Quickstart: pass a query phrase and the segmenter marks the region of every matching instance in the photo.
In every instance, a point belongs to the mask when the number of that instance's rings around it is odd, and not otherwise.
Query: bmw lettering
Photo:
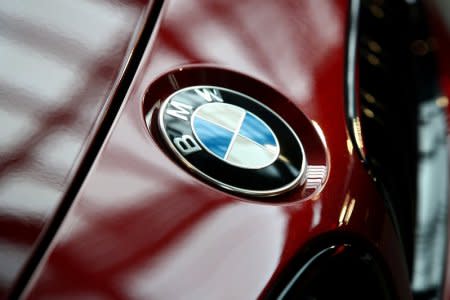
[[[303,147],[298,137],[286,122],[269,108],[258,101],[244,94],[221,87],[209,86],[194,86],[179,90],[168,97],[163,103],[159,112],[159,126],[164,139],[179,161],[205,180],[217,186],[233,192],[255,196],[273,196],[292,189],[296,186],[303,183],[306,163]]]

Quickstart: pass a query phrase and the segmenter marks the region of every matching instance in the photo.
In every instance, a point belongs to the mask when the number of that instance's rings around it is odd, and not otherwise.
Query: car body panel
[[[3,3],[0,9],[0,50],[2,62],[0,73],[0,118],[2,122],[0,156],[0,292],[0,299],[6,295],[33,254],[73,181],[79,179],[76,175],[81,163],[88,154],[87,150],[95,139],[97,131],[116,94],[145,21],[150,5],[147,1],[87,1],[61,1],[20,2],[10,1]]]
[[[173,0],[165,2],[157,33],[150,42],[121,109],[101,150],[46,254],[33,276],[25,294],[26,299],[62,298],[68,296],[83,298],[93,297],[119,299],[187,299],[247,299],[262,297],[303,247],[314,237],[333,232],[362,237],[373,245],[385,260],[400,299],[410,299],[406,266],[392,221],[374,181],[359,159],[347,131],[344,107],[344,63],[348,1],[245,1],[230,3],[222,0],[189,2]],[[313,122],[323,138],[329,153],[329,179],[320,194],[305,201],[292,195],[282,203],[266,203],[250,198],[238,197],[216,189],[193,177],[166,154],[144,124],[143,102],[149,85],[168,71],[182,72],[186,66],[228,69],[243,73],[271,86],[284,95]],[[289,119],[289,110],[282,116]]]

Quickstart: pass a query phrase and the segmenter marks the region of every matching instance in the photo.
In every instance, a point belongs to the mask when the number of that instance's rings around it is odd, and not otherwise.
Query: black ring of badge
[[[273,196],[292,189],[303,181],[306,164],[303,147],[296,134],[284,120],[269,108],[256,100],[244,94],[221,87],[211,86],[193,86],[179,90],[168,97],[163,103],[159,112],[159,127],[166,142],[181,162],[203,178],[214,184],[231,191],[252,196]],[[214,156],[201,146],[201,142],[196,139],[191,124],[192,113],[200,106],[209,103],[205,98],[196,93],[196,89],[208,94],[219,95],[223,102],[238,106],[254,114],[266,123],[276,135],[280,148],[280,152],[276,160],[268,166],[258,169],[248,169],[234,166]],[[173,140],[187,135],[192,137],[202,149],[191,153],[184,153],[178,149]],[[178,114],[186,119],[174,116],[166,112],[173,106],[172,101],[183,105],[184,114]],[[214,102],[219,102],[215,97],[209,97]],[[187,107],[192,107],[188,111]]]

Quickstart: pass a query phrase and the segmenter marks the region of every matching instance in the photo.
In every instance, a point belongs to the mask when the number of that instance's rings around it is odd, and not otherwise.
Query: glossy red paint
[[[105,111],[109,106],[120,82],[139,33],[142,29],[145,14],[149,3],[145,1],[107,1],[84,0],[75,2],[59,1],[10,1],[1,5],[0,12],[0,49],[2,65],[0,69],[0,117],[2,124],[0,136],[0,298],[4,297],[32,253],[70,185],[80,162],[94,136]]]
[[[159,31],[150,44],[116,121],[98,157],[30,285],[25,298],[32,299],[61,298],[68,296],[83,298],[138,299],[252,299],[264,296],[267,289],[300,249],[314,237],[332,231],[347,232],[367,238],[385,258],[399,292],[399,299],[410,299],[406,269],[396,234],[375,184],[357,157],[347,132],[343,105],[345,30],[348,6],[346,1],[239,1],[230,5],[229,1],[174,1],[166,1]],[[196,64],[207,64],[240,72],[272,86],[292,102],[285,107],[294,106],[315,122],[325,138],[330,157],[329,179],[321,193],[313,199],[302,200],[293,193],[288,203],[266,204],[231,195],[213,188],[192,176],[171,160],[148,131],[143,116],[143,102],[150,84],[170,70]],[[293,121],[296,111],[284,110],[279,113]],[[259,92],[249,85],[248,90],[253,94]]]

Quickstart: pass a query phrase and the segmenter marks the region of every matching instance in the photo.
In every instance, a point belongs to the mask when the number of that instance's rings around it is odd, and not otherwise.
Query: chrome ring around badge
[[[168,97],[163,103],[159,111],[159,126],[165,141],[181,163],[210,183],[214,185],[236,193],[258,197],[279,195],[303,183],[306,161],[302,144],[296,134],[286,122],[268,107],[256,100],[239,92],[221,87],[211,86],[192,86],[177,91]]]

